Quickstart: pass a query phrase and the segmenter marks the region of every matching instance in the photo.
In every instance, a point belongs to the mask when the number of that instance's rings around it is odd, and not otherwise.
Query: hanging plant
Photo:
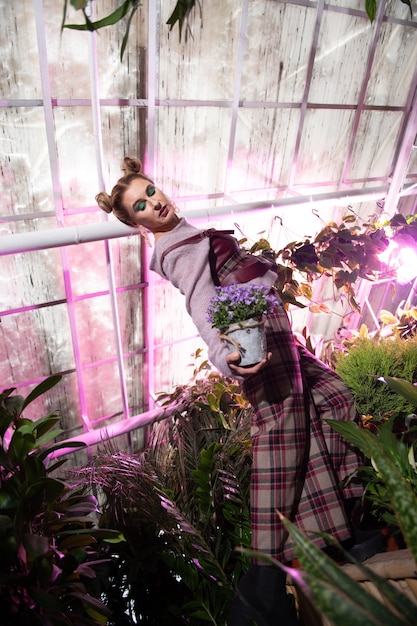
[[[137,0],[123,0],[115,11],[96,21],[92,21],[88,14],[88,8],[91,4],[93,0],[64,0],[63,16],[61,26],[61,31],[65,28],[69,29],[93,32],[107,26],[112,26],[119,22],[128,15],[125,33],[122,42],[120,53],[120,60],[122,61],[128,40],[131,24],[135,13],[142,4]],[[181,42],[182,31],[183,27],[196,3],[196,0],[178,0],[170,17],[167,22],[171,31],[177,22],[179,27],[179,38]],[[68,2],[76,10],[82,12],[84,19],[84,24],[69,24],[65,23],[68,6]],[[201,16],[201,6],[199,1],[200,11]]]
[[[376,16],[378,6],[377,4],[377,0],[365,0],[365,9],[368,16],[371,22],[373,22]],[[410,12],[410,16],[412,19],[412,11],[411,0],[400,0],[401,2],[409,7]]]
[[[312,286],[315,281],[324,276],[332,280],[337,292],[345,294],[353,310],[360,311],[360,307],[356,297],[356,285],[359,278],[374,281],[389,278],[396,279],[396,271],[378,258],[386,249],[392,239],[402,247],[409,246],[417,246],[417,215],[406,216],[395,214],[390,220],[383,222],[376,219],[361,223],[351,213],[343,216],[340,224],[329,222],[315,237],[307,237],[303,240],[290,242],[279,251],[274,251],[267,240],[261,239],[248,250],[252,253],[271,256],[276,260],[278,276],[275,284],[284,302],[304,306],[298,298],[303,298],[311,301],[313,292]],[[305,282],[296,279],[300,276]]]
[[[121,47],[120,59],[122,62],[129,35],[132,20],[137,10],[142,4],[137,0],[121,0],[120,4],[117,9],[100,20],[92,21],[88,14],[88,7],[93,0],[64,0],[63,18],[61,25],[61,30],[65,28],[79,30],[95,31],[106,26],[111,26],[119,22],[129,13],[126,28]],[[170,26],[170,31],[178,22],[179,32],[179,40],[181,41],[184,24],[187,24],[186,28],[185,41],[187,42],[189,32],[191,32],[188,23],[188,18],[198,2],[200,13],[200,17],[202,22],[202,0],[177,0],[174,8],[169,18],[166,23]],[[82,12],[84,19],[84,24],[65,24],[68,5],[68,1],[73,8]],[[376,0],[364,0],[365,9],[371,23],[375,20],[378,6]],[[404,4],[408,6],[410,11],[410,16],[412,19],[412,11],[411,0],[399,0]]]

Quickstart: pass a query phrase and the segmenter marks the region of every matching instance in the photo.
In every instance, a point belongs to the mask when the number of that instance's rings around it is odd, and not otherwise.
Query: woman
[[[187,309],[208,349],[209,359],[225,375],[242,380],[243,389],[254,410],[251,430],[253,454],[251,499],[252,548],[285,564],[295,557],[294,548],[277,515],[278,510],[298,526],[310,531],[326,532],[339,541],[349,540],[351,534],[350,525],[345,512],[345,500],[361,496],[362,489],[350,481],[343,490],[338,485],[358,467],[358,457],[326,423],[325,419],[354,420],[356,416],[351,394],[336,374],[294,341],[287,315],[281,302],[266,318],[268,358],[249,368],[239,366],[240,356],[238,352],[231,352],[207,320],[207,309],[216,285],[234,282],[251,282],[273,286],[276,276],[271,265],[241,250],[233,238],[210,231],[200,231],[178,216],[172,203],[141,170],[141,163],[136,159],[125,158],[122,167],[125,174],[114,187],[111,194],[101,193],[95,199],[105,212],[113,212],[123,223],[153,232],[155,245],[150,268],[169,281],[184,294]],[[285,575],[280,569],[254,563],[240,585],[233,607],[229,625],[249,626],[254,618],[259,626],[275,624],[279,615],[281,624],[291,626],[296,623],[285,594]],[[323,548],[327,543],[318,536],[314,542]]]

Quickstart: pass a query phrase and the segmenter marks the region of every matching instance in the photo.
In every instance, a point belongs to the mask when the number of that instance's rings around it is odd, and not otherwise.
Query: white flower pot
[[[222,331],[221,338],[226,342],[231,344],[231,351],[238,351],[241,356],[240,366],[248,367],[255,364],[266,358],[267,351],[266,348],[266,338],[264,324],[261,318],[253,318],[231,325],[226,329]]]

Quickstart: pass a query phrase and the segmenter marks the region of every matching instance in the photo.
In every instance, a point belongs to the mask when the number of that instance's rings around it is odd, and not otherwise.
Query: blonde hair
[[[136,179],[143,179],[153,184],[152,180],[142,172],[142,164],[139,159],[128,157],[124,157],[121,167],[124,174],[117,182],[113,188],[110,195],[105,192],[98,193],[95,197],[98,206],[107,213],[112,213],[122,222],[130,226],[136,227],[136,224],[132,222],[128,211],[123,204],[123,197],[131,182]]]

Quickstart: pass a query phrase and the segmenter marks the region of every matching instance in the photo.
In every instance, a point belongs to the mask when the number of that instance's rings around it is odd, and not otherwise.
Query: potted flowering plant
[[[271,289],[267,285],[247,284],[232,284],[232,285],[216,287],[216,295],[211,298],[207,312],[207,319],[213,326],[221,331],[221,338],[232,345],[234,350],[238,350],[241,355],[240,366],[251,366],[266,357],[266,340],[262,316],[272,310],[278,302],[277,298],[271,293]]]

